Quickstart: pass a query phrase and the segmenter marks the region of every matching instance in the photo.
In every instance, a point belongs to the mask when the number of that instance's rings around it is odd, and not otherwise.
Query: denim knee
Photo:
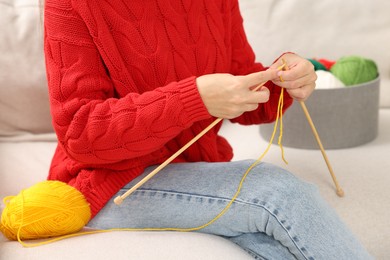
[[[267,163],[261,163],[253,169],[254,171],[251,176],[248,175],[248,181],[253,185],[252,189],[258,190],[263,189],[261,196],[266,198],[270,197],[270,201],[291,201],[291,203],[296,203],[302,200],[309,204],[314,199],[318,193],[318,190],[316,186],[300,179],[290,172],[280,167]]]

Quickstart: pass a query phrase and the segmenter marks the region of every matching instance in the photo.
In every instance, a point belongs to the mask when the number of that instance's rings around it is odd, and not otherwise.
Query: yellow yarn
[[[82,193],[76,189],[62,182],[56,181],[47,181],[39,183],[27,189],[22,191],[16,196],[9,196],[3,199],[6,206],[1,217],[0,230],[9,240],[18,240],[24,247],[32,247],[46,244],[67,238],[76,236],[114,231],[179,231],[183,232],[196,231],[204,228],[210,225],[224,215],[234,202],[240,193],[244,182],[247,176],[256,165],[260,163],[269,150],[272,144],[280,121],[279,137],[278,144],[279,144],[284,162],[287,163],[284,157],[284,151],[281,143],[283,132],[283,121],[282,123],[284,90],[282,87],[277,109],[277,115],[272,135],[266,149],[263,153],[247,170],[244,174],[233,197],[223,210],[215,217],[208,222],[200,226],[191,228],[128,228],[120,229],[98,230],[76,233],[82,229],[90,220],[91,214],[89,205]],[[26,243],[21,240],[48,238],[50,237],[56,237],[46,241],[35,243]],[[285,61],[282,66],[277,69],[282,69],[285,65]]]
[[[0,228],[1,232],[10,240],[17,240],[21,243],[22,240],[30,239],[45,238],[56,236],[60,236],[71,233],[74,233],[82,229],[89,221],[91,214],[89,206],[82,193],[76,189],[60,181],[44,181],[22,191],[16,196],[9,196],[3,199],[6,206],[2,214]]]

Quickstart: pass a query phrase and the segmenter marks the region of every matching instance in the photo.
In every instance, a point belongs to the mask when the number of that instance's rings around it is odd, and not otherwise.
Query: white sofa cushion
[[[199,233],[167,232],[123,232],[112,232],[89,235],[84,235],[59,241],[50,244],[32,248],[25,248],[16,241],[8,241],[0,232],[0,259],[23,260],[21,259],[38,260],[65,259],[141,259],[145,260],[158,259],[215,260],[213,259],[236,260],[253,259],[250,255],[232,242],[217,236]],[[46,179],[51,157],[56,147],[56,142],[25,142],[0,142],[0,211],[4,206],[2,199],[9,195],[16,195],[22,190]],[[37,241],[25,241],[29,243]]]
[[[24,260],[26,259],[33,260],[72,259],[92,259],[97,260],[116,259],[120,260],[131,259],[150,260],[154,259],[171,260],[181,259],[190,260],[215,260],[219,259],[228,260],[249,260],[253,259],[250,255],[233,243],[223,238],[212,235],[197,233],[161,232],[111,232],[82,236],[64,240],[47,245],[33,248],[21,248],[21,245],[16,242],[4,242],[0,254],[0,259]]]
[[[38,0],[5,0],[0,2],[0,22],[1,26],[0,51],[0,139],[11,138],[15,139],[22,138],[38,138],[34,134],[48,133],[53,132],[50,114],[43,53],[43,23],[41,19]]]

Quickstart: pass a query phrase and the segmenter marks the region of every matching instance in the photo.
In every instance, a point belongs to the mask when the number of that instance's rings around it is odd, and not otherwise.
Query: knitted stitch
[[[48,179],[66,182],[82,192],[90,204],[93,217],[119,189],[137,176],[148,166],[161,163],[184,145],[213,121],[202,101],[196,85],[195,77],[213,73],[227,73],[241,75],[265,69],[260,63],[255,63],[255,57],[245,35],[237,0],[185,0],[181,1],[151,0],[117,1],[87,0],[47,0],[45,6],[45,53],[51,110],[54,126],[58,139],[58,145],[50,169]],[[218,136],[219,124],[177,158],[175,162],[205,161],[209,162],[228,161],[233,157],[232,148],[223,137]],[[269,102],[259,105],[258,109],[231,120],[242,124],[257,124],[275,120],[280,88],[268,83],[271,94]],[[285,108],[292,104],[292,99],[285,95]]]

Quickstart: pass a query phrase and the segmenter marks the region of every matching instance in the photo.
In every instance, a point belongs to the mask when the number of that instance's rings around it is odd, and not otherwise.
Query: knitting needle
[[[126,197],[127,197],[140,187],[155,175],[166,166],[171,162],[178,156],[199,139],[206,133],[222,120],[222,118],[218,118],[214,121],[207,127],[192,139],[185,145],[155,169],[130,189],[127,191],[122,195],[118,196],[114,199],[114,203],[118,205],[120,205]]]
[[[336,193],[339,197],[343,197],[344,196],[344,192],[341,188],[334,173],[330,163],[326,154],[319,136],[317,131],[314,125],[306,106],[304,102],[302,101],[299,102],[302,108],[311,128],[314,135],[318,144],[322,154],[332,178],[334,183],[336,187]]]
[[[114,203],[118,205],[120,205],[124,200],[127,197],[140,187],[155,175],[166,166],[171,162],[178,156],[199,139],[206,133],[216,125],[224,119],[222,118],[218,118],[215,120],[207,127],[192,139],[174,154],[171,156],[165,161],[135,185],[123,194],[118,196],[114,199]],[[256,88],[255,88],[251,91],[258,91],[266,82],[259,84]],[[284,65],[280,67],[281,70],[284,66]]]
[[[331,165],[326,154],[323,146],[315,126],[312,120],[304,101],[299,101],[305,115],[314,135],[322,154],[327,166],[333,181],[336,187],[336,193],[339,197],[343,197],[344,196],[344,192],[341,188],[334,173]],[[286,66],[282,69],[286,71],[290,69]],[[280,76],[281,81],[283,81],[283,80]],[[285,64],[285,62],[283,59],[283,63]]]

